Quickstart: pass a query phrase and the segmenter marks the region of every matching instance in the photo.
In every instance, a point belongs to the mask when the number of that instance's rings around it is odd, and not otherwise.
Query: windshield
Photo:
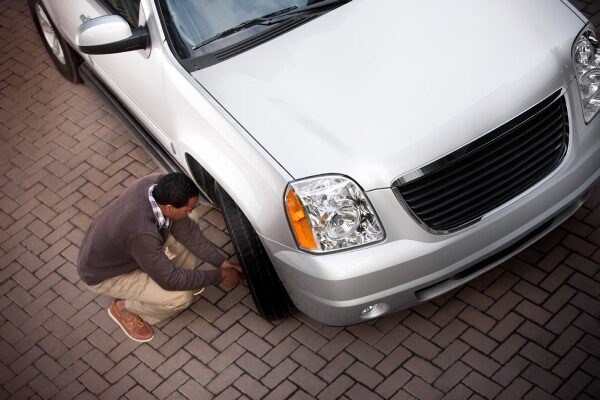
[[[293,7],[301,7],[317,3],[323,0],[192,0],[161,0],[162,9],[167,27],[180,57],[185,58],[200,55],[215,49],[211,45],[204,49],[193,50],[194,46],[246,21]]]

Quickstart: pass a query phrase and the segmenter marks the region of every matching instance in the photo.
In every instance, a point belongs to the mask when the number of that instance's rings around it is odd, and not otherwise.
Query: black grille
[[[402,177],[394,185],[400,195],[417,218],[434,231],[453,231],[476,221],[489,212],[523,192],[541,180],[557,167],[565,156],[568,144],[568,118],[564,96],[560,96],[559,91],[531,109],[474,142],[423,168],[425,175],[405,183],[401,183]]]

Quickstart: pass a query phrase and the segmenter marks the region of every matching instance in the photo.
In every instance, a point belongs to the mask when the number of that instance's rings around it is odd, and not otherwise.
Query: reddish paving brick
[[[413,355],[407,349],[402,346],[399,346],[383,360],[376,366],[377,371],[381,372],[383,374],[388,374],[393,371],[406,360]]]
[[[593,378],[581,371],[578,371],[570,377],[568,381],[564,383],[556,393],[556,396],[561,399],[572,399],[577,398],[579,394],[586,388]]]
[[[403,367],[413,374],[420,377],[429,383],[431,383],[437,379],[441,375],[442,371],[438,368],[425,360],[417,356],[411,358],[403,364]]]
[[[519,399],[523,397],[531,388],[532,384],[520,378],[517,378],[507,387],[500,393],[496,399],[501,400],[506,400]]]
[[[498,395],[502,388],[491,380],[487,378],[475,371],[472,371],[464,380],[464,384],[469,387],[477,393],[488,399],[494,398]]]
[[[438,399],[442,398],[443,394],[442,392],[431,386],[424,381],[418,377],[413,377],[408,383],[404,385],[404,389],[409,393],[419,399]]]
[[[435,345],[427,341],[419,335],[414,333],[404,340],[403,344],[406,348],[422,357],[426,359],[433,359],[440,353],[440,349]]]
[[[390,398],[402,387],[403,387],[408,380],[412,378],[412,375],[403,368],[400,368],[390,375],[376,387],[376,392],[384,398]]]
[[[457,319],[455,319],[444,327],[432,340],[436,344],[442,348],[445,348],[462,334],[468,327],[468,325]]]
[[[571,253],[564,263],[575,269],[588,276],[592,276],[596,274],[600,269],[600,264],[588,258],[583,257],[576,253]]]
[[[571,300],[570,299],[578,292],[570,286],[561,286],[543,305],[543,307],[551,312],[555,313],[567,303]]]
[[[460,382],[470,373],[472,369],[467,365],[459,361],[454,363],[451,367],[444,371],[434,383],[435,387],[447,393]]]
[[[445,327],[449,323],[455,320],[456,316],[460,314],[460,313],[467,305],[463,302],[457,299],[452,299],[442,306],[433,316],[429,318],[430,321],[441,327]]]

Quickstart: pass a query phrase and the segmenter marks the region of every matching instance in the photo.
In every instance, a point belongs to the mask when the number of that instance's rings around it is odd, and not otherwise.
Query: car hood
[[[524,2],[517,0],[436,2],[384,0],[356,0],[259,46],[220,63],[192,73],[195,78],[244,128],[263,148],[295,178],[336,172],[352,177],[366,190],[387,187],[398,177],[445,155],[508,121],[566,84],[573,77],[570,55],[572,42],[584,23],[560,1],[536,0]]]

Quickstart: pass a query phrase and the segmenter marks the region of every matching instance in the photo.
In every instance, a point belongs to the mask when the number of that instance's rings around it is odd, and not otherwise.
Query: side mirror
[[[149,34],[146,28],[140,27],[132,30],[130,26],[122,17],[115,15],[107,15],[88,20],[79,26],[76,38],[76,43],[81,52],[88,54],[108,54],[125,52],[135,50],[142,50],[148,47],[150,40]]]

